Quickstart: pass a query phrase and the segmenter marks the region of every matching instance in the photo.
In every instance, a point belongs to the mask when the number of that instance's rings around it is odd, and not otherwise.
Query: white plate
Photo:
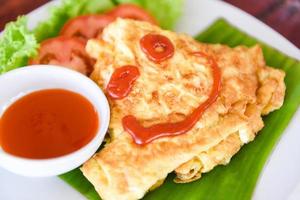
[[[298,144],[300,140],[300,135],[296,133],[300,131],[300,112],[299,110],[288,127],[269,160],[263,172],[257,185],[253,200],[264,200],[268,199],[277,200],[286,199],[293,200],[300,199],[300,171],[300,145]],[[199,33],[219,17],[225,18],[233,24],[248,33],[270,45],[295,58],[300,59],[300,50],[279,34],[253,17],[240,10],[221,1],[215,0],[186,0],[186,4],[184,10],[184,15],[178,24],[177,31],[184,32],[194,35]],[[0,199],[3,200],[62,200],[85,200],[83,196],[59,179],[55,177],[51,178],[35,179],[21,177],[10,173],[0,169]],[[30,14],[30,26],[34,27],[38,20],[46,19],[47,13],[47,9],[49,3]],[[52,1],[50,4],[56,3]]]

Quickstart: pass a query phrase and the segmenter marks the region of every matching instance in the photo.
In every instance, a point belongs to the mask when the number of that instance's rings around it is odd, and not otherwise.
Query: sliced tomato
[[[91,39],[96,37],[102,32],[103,28],[113,21],[118,17],[123,18],[127,18],[145,21],[147,21],[153,24],[157,24],[156,20],[146,11],[138,6],[131,4],[121,4],[106,14],[100,15],[85,15],[73,18],[66,23],[61,30],[60,35],[68,36],[71,37],[76,36],[74,37],[79,37],[85,40]]]
[[[113,16],[107,15],[84,15],[72,19],[67,22],[63,27],[61,30],[60,35],[69,36],[74,36],[82,38],[86,40],[88,39],[95,38],[101,33],[104,27],[110,23],[115,19]]]
[[[131,4],[121,4],[109,12],[106,14],[108,14],[114,17],[127,18],[139,20],[148,22],[156,25],[158,24],[154,17],[149,13],[145,10],[138,6]]]
[[[42,42],[39,49],[38,56],[30,61],[29,63],[34,65],[35,64],[50,64],[62,66],[75,70],[83,74],[88,75],[92,72],[93,68],[93,60],[89,57],[85,51],[85,42],[78,38],[72,37],[60,36],[55,38],[49,39]]]

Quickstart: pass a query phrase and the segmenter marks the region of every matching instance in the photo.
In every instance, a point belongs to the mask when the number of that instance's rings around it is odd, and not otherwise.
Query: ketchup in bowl
[[[8,153],[16,156],[33,159],[44,159],[62,156],[73,152],[88,144],[95,136],[98,130],[98,115],[94,107],[89,100],[77,93],[62,89],[46,89],[31,93],[19,99],[9,106],[2,115],[0,123],[0,143],[3,150]]]

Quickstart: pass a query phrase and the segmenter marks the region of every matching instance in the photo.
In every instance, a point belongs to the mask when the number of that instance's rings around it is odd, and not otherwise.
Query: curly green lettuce
[[[184,0],[114,0],[115,2],[119,4],[124,3],[129,3],[136,4],[142,7],[150,12],[158,21],[161,27],[165,29],[172,29],[176,23],[177,19],[179,18],[182,13],[182,11]]]
[[[4,73],[10,70],[26,65],[29,58],[35,56],[37,53],[38,44],[33,33],[28,30],[27,25],[27,21],[26,17],[19,17],[16,22],[12,22],[7,24],[4,31],[0,37],[0,74]]]

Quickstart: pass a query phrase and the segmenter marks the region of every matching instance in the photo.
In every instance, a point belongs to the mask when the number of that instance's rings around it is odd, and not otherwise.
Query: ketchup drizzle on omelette
[[[141,38],[140,43],[141,48],[148,58],[150,60],[156,63],[159,63],[166,60],[170,58],[174,55],[174,46],[170,40],[170,39],[165,36],[158,34],[147,34]]]
[[[31,93],[21,98],[8,107],[2,116],[0,127],[0,138],[2,149],[6,152],[16,156],[33,159],[44,159],[62,156],[68,154],[77,150],[89,143],[95,136],[98,129],[99,121],[97,113],[93,105],[84,97],[79,94],[70,91],[59,89],[48,89]]]
[[[183,134],[187,132],[192,129],[194,125],[198,122],[202,115],[216,100],[219,94],[220,89],[221,85],[221,73],[219,68],[217,64],[213,58],[201,52],[194,52],[193,55],[201,57],[205,57],[210,65],[212,71],[213,79],[213,83],[210,95],[207,100],[198,107],[189,115],[182,121],[174,123],[166,123],[158,124],[148,127],[143,127],[134,116],[130,115],[126,116],[122,119],[123,129],[128,132],[133,138],[135,143],[139,145],[144,145],[149,143],[154,140],[162,137],[171,136],[175,136]]]
[[[114,73],[113,73],[109,82],[107,86],[106,91],[107,91],[109,96],[114,99],[121,99],[127,96],[130,92],[136,79],[138,78],[140,74],[138,68],[135,66],[129,65],[127,65],[116,69]]]

